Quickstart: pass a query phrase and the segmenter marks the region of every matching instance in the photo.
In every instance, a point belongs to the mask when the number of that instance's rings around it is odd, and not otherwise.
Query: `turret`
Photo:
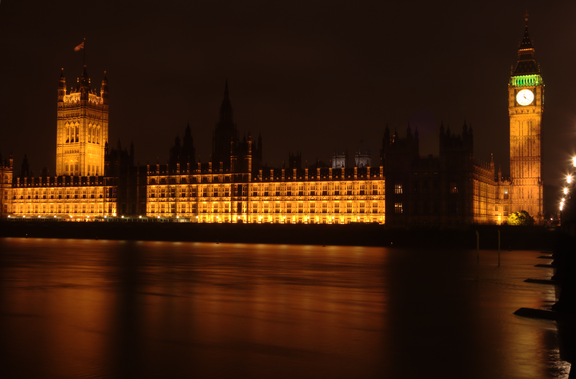
[[[106,75],[106,71],[104,71],[104,76],[102,80],[101,91],[101,97],[104,105],[108,105],[108,98],[109,94],[108,89],[108,84]]]
[[[61,103],[64,101],[64,97],[66,94],[66,80],[64,74],[64,70],[62,67],[61,72],[61,74],[59,79],[58,92],[58,102]]]
[[[88,101],[89,99],[90,85],[90,79],[87,73],[86,66],[85,64],[84,67],[83,73],[80,79],[78,79],[78,89],[80,92],[80,100],[83,101]]]
[[[23,177],[28,177],[30,173],[28,159],[27,160],[27,155],[25,154],[23,161],[21,165],[21,169],[20,176]]]

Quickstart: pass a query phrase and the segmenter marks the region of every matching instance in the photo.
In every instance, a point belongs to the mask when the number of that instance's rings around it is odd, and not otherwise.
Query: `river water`
[[[110,241],[0,238],[0,357],[2,378],[171,378],[176,377],[227,378],[566,378],[571,365],[560,360],[555,322],[517,317],[512,312],[521,307],[546,308],[553,304],[556,295],[553,286],[524,283],[525,278],[551,278],[552,269],[533,267],[548,260],[538,259],[539,251],[503,251],[499,268],[496,251],[480,250],[480,264],[476,263],[476,250],[406,250],[389,248]]]

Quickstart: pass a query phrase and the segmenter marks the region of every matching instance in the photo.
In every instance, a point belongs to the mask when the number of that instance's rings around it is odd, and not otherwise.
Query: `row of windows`
[[[12,190],[13,194],[18,196],[23,195],[27,196],[52,195],[60,194],[64,195],[69,194],[83,195],[98,194],[103,192],[103,189],[100,187],[96,188],[92,187],[78,187],[74,188],[49,188],[27,189],[16,189]]]
[[[73,195],[67,194],[69,195],[28,195],[26,196],[22,195],[18,196],[16,195],[11,198],[16,199],[32,199],[36,200],[37,199],[90,199],[103,198],[103,194],[97,195],[92,194],[88,195],[84,194],[85,195]]]
[[[414,183],[413,188],[414,192],[416,192],[420,189],[425,192],[428,187],[426,183],[423,183],[422,186],[419,186],[418,183]],[[394,189],[394,193],[397,194],[403,194],[404,192],[402,183],[396,183]],[[452,182],[449,187],[449,192],[453,194],[457,194],[458,192],[458,187],[456,183]],[[437,182],[433,182],[435,191],[437,191]]]
[[[70,143],[79,142],[80,127],[78,123],[75,125],[66,125],[64,128],[64,135],[66,143]],[[89,125],[86,131],[87,137],[87,142],[92,143],[101,144],[101,130],[100,126],[93,125]]]
[[[66,175],[79,175],[80,172],[78,163],[74,163],[70,164],[66,164],[65,167],[65,171]],[[89,176],[93,175],[97,176],[100,175],[100,166],[98,165],[87,165],[87,173],[85,173]]]

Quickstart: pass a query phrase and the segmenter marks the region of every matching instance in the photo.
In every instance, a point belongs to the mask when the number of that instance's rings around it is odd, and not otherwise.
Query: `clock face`
[[[533,92],[527,89],[526,89],[519,91],[516,97],[518,104],[523,105],[521,106],[526,106],[532,103],[534,99],[534,95]]]

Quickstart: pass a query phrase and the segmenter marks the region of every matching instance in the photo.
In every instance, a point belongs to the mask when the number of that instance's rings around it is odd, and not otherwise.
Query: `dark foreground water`
[[[548,308],[555,300],[554,286],[523,283],[526,278],[550,278],[552,270],[533,266],[548,261],[536,258],[540,251],[502,251],[501,267],[497,267],[496,251],[480,251],[480,265],[476,265],[476,251],[440,250],[407,250],[363,247],[303,246],[33,239],[0,238],[0,377],[5,378],[105,378],[170,378],[175,377],[220,378],[566,378],[571,365],[560,360],[555,322],[521,318],[512,314],[519,307]]]

